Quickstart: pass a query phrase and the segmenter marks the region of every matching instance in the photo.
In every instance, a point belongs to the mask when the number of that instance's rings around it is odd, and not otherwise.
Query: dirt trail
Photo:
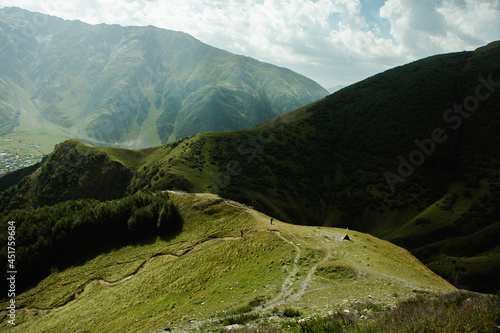
[[[300,284],[300,289],[297,293],[293,293],[294,279],[299,270],[299,266],[298,262],[301,256],[301,250],[299,246],[281,235],[281,230],[265,228],[260,230],[253,230],[247,233],[256,232],[268,232],[270,231],[287,243],[291,244],[295,247],[296,253],[292,270],[287,276],[282,284],[280,294],[276,297],[260,307],[256,307],[252,312],[257,312],[266,311],[277,306],[284,304],[288,301],[297,300],[303,295],[316,269],[319,265],[330,257],[330,253],[320,262],[311,268],[305,280]],[[213,319],[204,320],[198,321],[182,328],[176,329],[172,332],[187,332],[194,331],[200,328],[201,325],[214,320]],[[255,216],[257,214],[251,214]],[[240,236],[235,238],[241,238]],[[251,210],[248,212],[252,213]],[[295,238],[292,234],[291,236]]]
[[[97,282],[102,286],[113,287],[130,280],[143,270],[150,262],[157,258],[171,258],[178,259],[190,253],[200,246],[207,242],[215,240],[228,241],[233,241],[241,239],[248,235],[259,232],[268,232],[270,231],[287,243],[291,244],[295,248],[296,252],[292,269],[282,284],[280,294],[266,304],[259,308],[259,310],[266,310],[284,304],[288,301],[295,301],[300,299],[305,292],[318,266],[330,258],[330,253],[323,260],[319,262],[310,269],[306,278],[298,285],[299,281],[294,281],[299,270],[299,266],[298,262],[301,256],[301,250],[299,246],[282,235],[279,224],[272,226],[276,228],[271,229],[267,228],[249,230],[241,236],[234,236],[207,238],[200,241],[184,249],[180,255],[159,253],[154,255],[147,259],[132,273],[116,281],[108,281],[98,278],[91,279],[79,286],[75,292],[62,304],[53,308],[48,309],[24,308],[27,312],[37,312],[41,314],[62,308],[78,298],[92,283]],[[241,209],[250,214],[258,220],[264,222],[267,220],[267,216],[254,211],[251,207],[229,200],[224,200],[225,204]],[[181,192],[171,191],[167,191],[179,195],[200,195]],[[201,194],[207,197],[216,197],[215,195],[209,194]],[[298,240],[292,233],[290,236]]]
[[[295,247],[296,251],[296,255],[294,259],[294,263],[293,268],[289,275],[286,278],[282,284],[281,292],[277,297],[270,301],[262,307],[264,311],[281,304],[285,302],[287,298],[291,295],[293,285],[293,281],[299,269],[298,266],[298,261],[301,255],[301,250],[298,246],[281,235],[279,231],[274,233],[287,243],[291,244]]]
[[[299,291],[295,294],[290,297],[289,296],[289,301],[296,301],[300,299],[302,297],[306,290],[318,266],[330,259],[331,255],[330,253],[326,253],[328,254],[319,262],[310,269],[306,278],[301,284]]]
[[[242,238],[242,235],[237,237],[226,237],[208,238],[200,241],[184,250],[180,255],[168,254],[157,254],[152,256],[146,260],[132,273],[116,281],[107,281],[103,279],[94,278],[89,280],[85,283],[78,287],[74,294],[71,296],[62,304],[53,308],[48,309],[28,308],[24,308],[26,311],[31,312],[37,311],[38,313],[42,314],[48,311],[55,311],[65,306],[79,297],[92,283],[97,282],[102,286],[113,287],[130,280],[143,270],[150,262],[157,258],[163,257],[164,258],[171,258],[178,259],[183,256],[188,254],[200,246],[209,241],[216,240],[221,240],[225,241],[238,240]],[[252,230],[245,233],[243,237],[248,234],[260,231],[265,231],[263,230]]]
[[[179,256],[170,254],[158,254],[153,256],[148,259],[139,267],[131,274],[121,279],[115,281],[109,282],[105,280],[101,279],[98,279],[98,281],[101,285],[113,287],[119,284],[127,281],[131,279],[137,274],[141,271],[153,260],[157,258],[163,257],[164,258],[179,258]]]
[[[96,281],[100,283],[101,285],[106,286],[113,287],[117,285],[127,281],[131,279],[141,271],[153,260],[160,257],[169,258],[167,257],[175,258],[179,258],[179,256],[171,254],[156,254],[149,258],[140,265],[133,273],[118,280],[114,281],[107,281],[103,279],[92,279],[88,281],[84,284],[78,288],[73,297],[64,304],[60,306],[56,307],[57,308],[63,307],[63,306],[79,297],[88,287],[92,283]]]
[[[310,283],[317,268],[317,267],[331,258],[331,253],[328,253],[321,261],[316,264],[309,270],[306,278],[302,281],[298,287],[299,288],[297,292],[293,291],[298,281],[294,281],[299,270],[298,262],[301,256],[301,248],[292,241],[287,239],[281,234],[281,230],[272,230],[267,228],[257,231],[271,231],[284,241],[294,246],[296,251],[293,267],[291,271],[282,284],[280,294],[276,297],[261,307],[255,310],[265,310],[290,302],[297,301],[302,297]],[[263,222],[268,221],[266,216],[256,211],[251,207],[249,207],[240,203],[229,200],[224,200],[225,204],[241,209],[250,214],[255,218]],[[290,236],[298,241],[297,237],[291,233]],[[279,224],[272,226],[279,228]],[[185,193],[175,193],[178,194],[185,195]],[[213,195],[205,194],[209,196]]]
[[[293,292],[295,282],[293,281],[299,269],[298,264],[301,255],[301,251],[300,247],[291,241],[287,239],[279,232],[275,232],[277,236],[294,246],[296,250],[296,255],[294,259],[294,266],[292,270],[283,283],[280,294],[275,298],[270,301],[257,310],[261,310],[265,311],[277,306],[296,301],[300,299],[306,291],[309,284],[312,279],[317,267],[326,261],[331,257],[331,254],[329,253],[319,262],[312,267],[308,272],[307,277],[302,281],[298,287],[298,291]],[[292,237],[295,238],[293,234]]]

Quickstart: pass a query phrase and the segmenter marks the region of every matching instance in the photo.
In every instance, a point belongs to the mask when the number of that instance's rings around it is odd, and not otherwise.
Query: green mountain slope
[[[200,132],[232,130],[246,128],[315,101],[327,95],[327,91],[314,82],[292,71],[208,46],[186,34],[152,27],[123,27],[116,25],[90,25],[77,21],[67,21],[54,17],[7,7],[0,10],[0,135],[23,139],[35,134],[51,143],[74,137],[92,143],[138,148],[158,145]],[[53,144],[44,149],[51,149]]]
[[[343,89],[317,102],[244,131],[198,134],[170,144],[146,150],[133,151],[121,150],[113,160],[129,166],[132,176],[125,191],[117,192],[119,196],[137,192],[176,189],[194,192],[218,193],[223,197],[250,205],[265,213],[285,221],[297,224],[353,228],[393,242],[408,249],[427,265],[451,282],[477,291],[494,291],[500,287],[497,277],[500,264],[498,243],[500,215],[500,163],[498,126],[500,122],[500,45],[498,41],[474,51],[434,56],[390,70]],[[19,193],[28,192],[41,184],[25,180],[0,195],[0,209],[28,208]],[[103,151],[77,143],[86,149]],[[130,159],[138,162],[131,166]]]
[[[270,217],[241,204],[210,194],[191,194],[171,192],[135,196],[135,206],[156,197],[174,202],[182,220],[182,231],[125,243],[105,246],[94,242],[100,239],[99,233],[88,233],[85,238],[92,249],[101,246],[102,253],[84,256],[85,260],[77,261],[85,253],[73,247],[73,253],[53,252],[50,274],[34,287],[16,296],[16,326],[12,327],[3,319],[0,328],[15,332],[34,332],[63,331],[120,332],[157,331],[178,327],[195,328],[221,326],[218,321],[235,313],[257,311],[260,315],[271,318],[286,307],[298,309],[306,316],[337,311],[365,303],[383,308],[418,293],[445,293],[456,289],[432,272],[405,250],[367,234],[350,231],[351,242],[342,240],[344,230],[332,228],[297,226],[275,220],[270,225]],[[69,266],[62,265],[56,260],[64,255],[73,258]],[[108,208],[118,205],[129,198],[105,203]],[[2,319],[6,314],[6,303],[2,302],[0,313]],[[42,214],[42,208],[25,214]],[[101,228],[102,233],[107,233],[107,221]],[[78,212],[77,202],[73,202],[73,211]],[[115,235],[120,230],[118,226],[123,220],[115,226]],[[18,249],[25,248],[21,242]]]
[[[13,195],[9,201],[7,210],[19,208],[32,208],[55,204],[62,201],[86,198],[90,198],[102,200],[109,200],[122,197],[126,190],[128,182],[133,178],[133,168],[124,161],[119,162],[115,160],[114,155],[120,155],[120,148],[107,148],[93,149],[76,140],[69,140],[57,146],[55,151],[44,159],[42,164],[30,174],[22,179],[15,185],[4,192],[4,196]],[[5,176],[5,181],[9,182],[9,177],[17,178],[15,173]],[[131,154],[134,159],[139,159],[141,154],[132,152]],[[16,172],[23,173],[24,169]]]
[[[265,212],[294,223],[352,227],[389,240],[410,250],[428,265],[452,282],[477,290],[492,291],[500,287],[497,278],[500,267],[498,242],[499,204],[499,137],[496,131],[500,122],[498,107],[500,103],[500,48],[497,42],[475,51],[436,56],[388,71],[346,88],[312,105],[248,131],[222,135],[206,135],[191,143],[191,147],[203,146],[194,154],[187,153],[162,165],[164,170],[182,165],[189,166],[189,172],[182,173],[192,186],[184,189],[196,191],[215,191],[226,197],[249,204]],[[161,181],[144,182],[136,175],[137,188],[159,188],[172,185]],[[194,176],[197,167],[203,176]],[[430,143],[435,136],[439,142]]]

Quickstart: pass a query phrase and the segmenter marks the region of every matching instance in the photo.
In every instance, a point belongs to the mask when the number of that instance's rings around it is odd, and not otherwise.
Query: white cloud
[[[349,84],[394,66],[432,54],[472,49],[500,38],[500,17],[499,0],[275,0],[83,0],[55,0],[42,2],[38,0],[0,0],[0,6],[17,6],[30,10],[43,12],[69,19],[78,19],[92,24],[103,23],[127,25],[153,25],[158,27],[186,32],[210,45],[293,69],[317,81],[327,88],[340,84]]]
[[[492,1],[474,1],[468,0],[460,6],[456,6],[454,1],[443,1],[443,5],[438,10],[446,19],[448,27],[448,38],[442,38],[439,42],[444,50],[448,50],[457,47],[457,42],[464,49],[473,47],[499,39],[500,29],[500,5],[498,0]]]
[[[435,53],[439,51],[432,38],[441,35],[445,34],[443,23],[444,17],[436,11],[436,8],[432,1],[426,0],[388,0],[380,11],[381,17],[389,20],[391,24],[391,33],[396,43],[395,51],[403,58],[408,60],[422,57],[431,53]]]
[[[380,11],[381,17],[388,19],[391,23],[391,33],[395,40],[400,56],[409,59],[414,59],[437,53],[449,52],[469,49],[469,50],[500,38],[500,13],[498,0],[467,0],[463,1],[451,0],[436,1],[432,0],[388,0]]]

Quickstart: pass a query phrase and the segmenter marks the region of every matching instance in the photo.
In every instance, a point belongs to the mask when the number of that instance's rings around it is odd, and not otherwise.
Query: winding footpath
[[[295,247],[296,251],[296,255],[294,259],[294,267],[283,283],[280,294],[260,308],[258,310],[266,311],[272,308],[291,302],[297,301],[302,297],[310,283],[318,266],[330,259],[331,254],[329,253],[320,261],[313,266],[308,272],[307,277],[302,281],[298,287],[293,288],[295,283],[294,280],[299,269],[298,264],[301,254],[301,250],[299,246],[282,236],[280,232],[276,232],[277,236]],[[298,289],[295,293],[294,289]]]
[[[287,243],[289,243],[295,247],[296,251],[296,255],[294,259],[294,263],[293,268],[289,275],[286,278],[282,284],[281,291],[277,297],[270,301],[261,308],[265,311],[274,307],[285,303],[287,299],[292,293],[293,281],[299,269],[298,265],[298,261],[301,255],[301,249],[297,245],[283,237],[280,232],[275,232],[276,235]]]
[[[300,300],[306,291],[311,281],[318,266],[330,259],[331,254],[327,253],[324,258],[309,269],[304,279],[298,279],[297,273],[299,272],[300,267],[299,263],[302,253],[300,246],[283,236],[279,225],[275,225],[273,229],[268,228],[249,230],[241,236],[233,236],[208,238],[200,240],[195,244],[186,248],[179,254],[170,254],[160,253],[153,255],[144,261],[130,274],[124,277],[114,281],[109,281],[99,278],[93,278],[76,288],[76,291],[61,304],[52,308],[45,309],[31,308],[23,308],[29,313],[36,315],[42,315],[50,311],[55,311],[67,306],[72,302],[79,298],[89,287],[93,283],[98,283],[103,286],[111,288],[126,282],[132,279],[143,270],[154,260],[158,258],[167,258],[178,259],[190,253],[200,246],[210,241],[235,241],[250,234],[261,232],[271,232],[286,243],[291,244],[294,248],[296,253],[293,262],[293,267],[282,283],[280,293],[274,298],[263,305],[255,308],[252,312],[265,311],[281,305]],[[264,221],[268,217],[259,214],[249,207],[229,200],[224,200],[225,204],[241,209],[250,214],[258,220]],[[184,193],[169,191],[179,195],[189,195]],[[203,322],[198,322],[191,326],[198,326]],[[292,233],[291,237],[296,238]]]
[[[33,308],[20,308],[32,313],[36,311],[42,314],[50,311],[54,311],[63,308],[82,295],[92,283],[97,282],[103,286],[109,287],[113,287],[130,280],[143,270],[150,262],[157,258],[171,258],[178,259],[185,255],[187,255],[198,247],[209,241],[218,240],[229,241],[241,239],[242,235],[237,237],[228,237],[208,238],[200,241],[184,250],[180,255],[158,253],[152,256],[146,260],[132,273],[116,281],[108,281],[98,278],[94,278],[89,280],[77,288],[77,291],[61,304],[55,307],[47,309]],[[243,235],[243,237],[249,234],[258,231],[249,231]]]

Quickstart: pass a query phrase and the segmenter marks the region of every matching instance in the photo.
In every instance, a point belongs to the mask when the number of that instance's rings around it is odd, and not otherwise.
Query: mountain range
[[[0,53],[0,132],[10,140],[19,135],[54,142],[67,138],[39,163],[0,177],[0,230],[16,230],[16,303],[18,326],[0,325],[14,331],[58,331],[90,329],[97,331],[221,330],[223,324],[244,318],[278,323],[298,309],[309,319],[336,311],[343,324],[354,311],[377,312],[416,295],[443,294],[460,288],[489,293],[500,290],[500,149],[500,42],[494,42],[474,50],[433,56],[385,71],[330,94],[313,82],[290,71],[210,47],[185,34],[159,29],[86,24],[5,7],[0,16]],[[8,318],[11,300],[0,298],[1,318]],[[8,247],[0,247],[0,261],[8,262]],[[9,238],[0,232],[1,245]]]
[[[46,151],[66,138],[77,138],[88,143],[135,148],[155,146],[201,132],[223,131],[248,128],[261,122],[288,112],[326,96],[328,92],[313,81],[290,70],[224,51],[207,45],[187,34],[153,27],[124,27],[117,25],[91,25],[78,21],[68,21],[48,15],[26,11],[18,8],[7,7],[0,10],[0,118],[0,135],[17,140],[40,143]]]
[[[500,122],[500,43],[495,42],[474,51],[432,56],[382,73],[345,88],[319,101],[246,130],[198,134],[165,145],[139,150],[93,147],[73,139],[62,143],[38,166],[22,173],[14,173],[3,179],[3,191],[0,197],[0,209],[5,212],[40,207],[51,203],[88,198],[109,200],[144,191],[181,190],[191,192],[210,192],[246,204],[283,221],[305,225],[347,227],[369,233],[405,247],[432,269],[452,283],[479,291],[493,291],[499,287],[497,278],[500,260],[500,249],[497,241],[500,234],[500,164],[498,126]]]

